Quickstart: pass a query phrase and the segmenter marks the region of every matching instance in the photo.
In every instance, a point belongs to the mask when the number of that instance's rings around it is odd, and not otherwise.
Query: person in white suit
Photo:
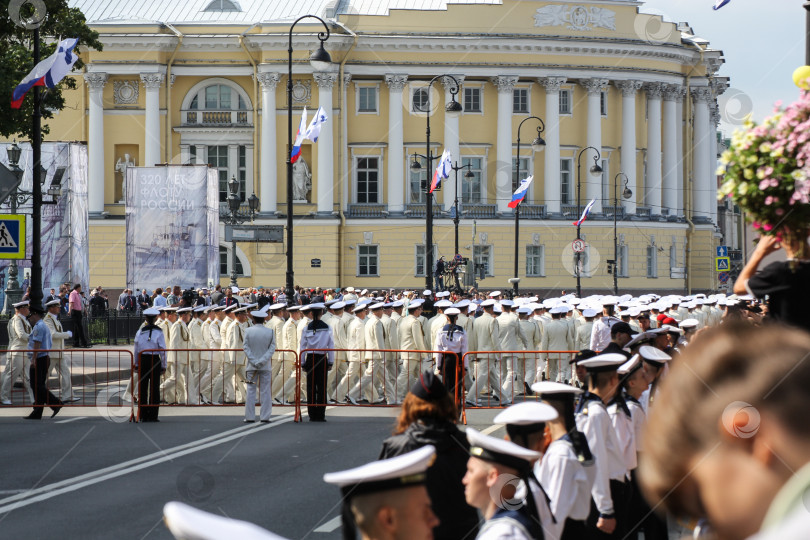
[[[55,371],[60,381],[60,393],[59,398],[64,402],[73,402],[81,399],[73,395],[69,357],[62,352],[57,350],[65,349],[65,340],[72,337],[72,331],[64,331],[58,317],[61,310],[61,303],[58,298],[45,304],[47,312],[44,321],[51,333],[53,352],[49,352],[50,360],[50,365],[48,371],[49,377],[52,371]]]
[[[4,405],[11,405],[11,388],[17,377],[22,374],[24,387],[32,403],[34,399],[34,395],[30,385],[28,368],[30,363],[26,354],[12,352],[27,350],[29,336],[32,330],[27,318],[29,313],[29,301],[26,300],[12,305],[15,309],[15,314],[9,321],[7,326],[9,338],[8,352],[6,356],[6,364],[0,388],[0,402]]]
[[[246,372],[247,384],[247,393],[245,403],[245,422],[250,423],[255,422],[256,384],[260,386],[260,398],[261,402],[260,421],[264,423],[270,422],[272,410],[272,401],[271,360],[276,348],[274,331],[263,324],[267,313],[263,311],[253,311],[249,314],[253,319],[254,325],[246,330],[244,336],[243,348],[247,362]]]

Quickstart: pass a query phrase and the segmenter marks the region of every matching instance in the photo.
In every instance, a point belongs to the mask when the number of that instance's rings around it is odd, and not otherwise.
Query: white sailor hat
[[[240,292],[238,287],[234,286],[230,288],[233,294],[238,294]]]
[[[522,306],[516,310],[518,314],[529,314],[533,312],[532,308],[527,305],[526,306]]]
[[[471,303],[469,299],[462,299],[454,304],[454,308],[455,307],[460,309],[466,307]]]
[[[250,312],[250,316],[256,318],[266,318],[267,316],[267,312],[262,310],[258,310],[256,311],[252,311]]]
[[[422,299],[415,299],[409,303],[407,307],[410,309],[414,309],[415,308],[420,307],[424,304],[424,300]]]
[[[510,307],[514,306],[514,302],[512,300],[508,299],[504,299],[500,301],[501,306],[505,306]]]
[[[404,305],[404,301],[402,300],[398,300],[392,303],[392,307],[395,308],[401,307]]]
[[[324,474],[323,478],[324,482],[339,486],[344,496],[348,498],[356,496],[425,484],[426,478],[426,472],[435,459],[436,449],[431,445],[426,445],[418,449],[392,458],[374,461],[352,469]]]
[[[682,335],[686,332],[678,327],[670,325],[663,325],[660,329],[665,331],[669,333],[673,333]]]
[[[211,311],[222,311],[227,308],[224,307],[226,306],[219,305],[215,305],[217,306],[211,306]]]
[[[350,286],[345,288],[345,291],[350,293],[355,292],[355,288]]]
[[[179,309],[177,307],[165,306],[164,306],[160,308],[161,311],[166,312],[175,312]]]
[[[458,315],[462,312],[457,308],[453,307],[449,307],[451,308],[446,309],[444,313],[446,315],[450,316],[454,315]]]
[[[619,375],[626,377],[630,375],[642,367],[641,358],[639,354],[635,354],[626,362],[619,367],[617,371]]]
[[[183,308],[178,308],[177,311],[178,314],[181,313],[191,312],[193,308],[189,307],[181,307]]]
[[[494,306],[494,312],[497,313],[502,313],[503,311],[501,306],[500,303],[496,303]]]
[[[239,304],[235,303],[224,308],[224,311],[228,312],[230,311],[234,311],[239,308]]]
[[[578,365],[587,369],[587,371],[596,373],[615,370],[621,365],[627,361],[627,359],[625,355],[618,353],[608,353],[599,355],[592,358],[578,362]]]
[[[470,313],[474,313],[477,311],[478,305],[474,303],[471,303],[468,307],[467,305],[467,310],[468,314]]]
[[[566,384],[550,381],[542,381],[531,385],[531,390],[542,397],[540,399],[554,399],[554,396],[561,395],[577,395],[583,393],[583,390],[573,386]]]
[[[663,333],[660,328],[658,329],[651,329],[647,331],[636,334],[625,346],[625,348],[630,349],[635,345],[641,342],[647,342],[652,340],[657,334]]]
[[[28,307],[30,305],[30,301],[29,300],[25,300],[17,303],[12,304],[13,307],[16,308]]]
[[[551,314],[560,314],[567,313],[567,311],[566,307],[562,305],[558,305],[558,306],[551,308],[550,311]]]
[[[368,293],[368,289],[364,289],[359,293],[362,295],[366,295]]]
[[[374,310],[383,309],[385,304],[382,302],[378,302],[369,306],[370,311],[371,310]]]
[[[160,313],[159,309],[152,307],[143,311],[143,315],[146,316],[158,316]]]
[[[284,303],[276,303],[269,306],[269,310],[273,311],[282,310],[286,308],[286,304]]]
[[[183,539],[192,538],[202,540],[218,540],[224,538],[238,538],[248,540],[285,540],[280,536],[276,535],[252,523],[205,512],[180,502],[172,501],[165,504],[163,511],[165,524],[175,538]]]
[[[659,365],[667,362],[673,358],[670,355],[661,350],[651,346],[644,345],[639,348],[638,353],[644,361],[646,361],[655,365]]]
[[[425,296],[428,296],[432,294],[431,290],[427,289],[425,289],[422,294]]]
[[[588,318],[595,317],[599,314],[598,313],[597,310],[591,308],[587,308],[582,311],[583,318],[584,317]]]
[[[489,294],[490,299],[491,298],[495,298],[493,297],[499,296],[501,295],[501,291],[494,291]]]
[[[540,458],[541,453],[527,449],[509,441],[483,434],[468,426],[465,432],[470,446],[470,455],[482,460],[499,464],[518,470],[525,470],[530,468],[532,462]]]
[[[292,306],[288,306],[287,309],[289,312],[298,311],[300,310],[301,306],[297,305],[290,305]]]
[[[56,305],[61,305],[61,301],[59,299],[55,299],[50,301],[45,304],[45,308]]]
[[[528,401],[515,404],[510,406],[495,416],[494,423],[521,426],[530,426],[544,423],[558,418],[558,412],[552,407],[546,404],[534,401]]]
[[[346,307],[347,306],[351,306],[357,303],[357,300],[355,299],[348,299],[343,301]]]
[[[448,300],[441,300],[434,303],[434,307],[437,308],[441,309],[448,308],[453,306],[453,303]]]
[[[250,309],[249,306],[246,305],[233,310],[234,313],[245,313],[246,315],[247,310]]]
[[[480,305],[483,307],[495,306],[496,305],[496,301],[494,299],[490,298],[488,299],[483,301]]]
[[[622,310],[617,313],[617,316],[622,317],[630,317],[631,315],[629,310]]]
[[[684,329],[688,329],[695,328],[699,325],[699,321],[697,319],[689,318],[691,319],[686,319],[679,323],[679,326]]]
[[[331,305],[331,309],[336,311],[344,309],[346,307],[346,303],[341,301],[338,301]]]
[[[363,303],[364,304],[358,304],[358,305],[354,307],[353,312],[359,312],[364,310],[367,309],[367,304]]]
[[[444,291],[442,292],[438,292],[436,295],[437,298],[443,298],[451,296],[449,291]]]
[[[203,305],[195,308],[192,310],[196,313],[204,312],[208,311],[208,307]]]

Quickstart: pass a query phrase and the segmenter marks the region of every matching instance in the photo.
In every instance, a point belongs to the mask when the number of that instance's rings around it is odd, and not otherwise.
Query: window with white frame
[[[231,274],[229,258],[231,254],[231,250],[224,246],[219,246],[220,275],[227,276]],[[244,276],[244,272],[242,263],[238,256],[234,260],[237,276]]]
[[[374,204],[379,203],[380,199],[379,172],[379,157],[355,157],[355,164],[356,202],[361,204],[368,203]]]
[[[573,158],[562,158],[560,161],[560,182],[561,204],[572,204],[573,193],[572,192],[572,180]]]
[[[420,164],[421,168],[417,171],[412,171],[409,166],[408,173],[409,175],[408,192],[409,190],[408,201],[409,204],[421,204],[425,203],[427,175],[427,161],[421,157],[417,157],[416,161]],[[408,161],[409,165],[413,161],[413,156]]]
[[[210,167],[217,169],[218,173],[219,187],[219,202],[226,202],[229,194],[228,191],[228,145],[220,145],[216,146],[207,146],[207,162]]]
[[[646,254],[647,276],[649,278],[658,278],[657,263],[657,250],[656,246],[652,245],[648,245],[646,248]]]
[[[471,86],[465,86],[463,89],[463,105],[465,113],[481,113],[482,111],[481,87]]]
[[[624,278],[629,277],[629,273],[628,269],[629,265],[629,247],[624,244],[618,246],[617,252],[618,258],[617,264],[618,272],[617,277],[621,277]]]
[[[602,117],[608,117],[608,97],[607,90],[602,90],[600,94],[600,111]]]
[[[473,174],[473,178],[464,178],[462,175],[462,204],[466,204],[479,203],[483,202],[482,184],[483,172],[483,158],[479,157],[462,157],[462,166],[469,165],[468,170]],[[459,174],[466,175],[466,168],[463,172],[459,170]]]
[[[513,114],[527,114],[530,112],[529,103],[529,88],[523,87],[518,87],[513,89]]]
[[[559,114],[564,115],[572,115],[572,89],[568,88],[566,89],[561,89],[559,95]]]
[[[669,252],[670,262],[670,268],[674,268],[678,267],[677,252],[677,247],[675,243],[673,243],[670,248]]]
[[[514,192],[520,184],[520,181],[526,178],[532,174],[531,167],[531,160],[527,157],[523,157],[519,158],[520,172],[520,176],[518,176],[518,158],[514,157],[512,159],[512,191]]]
[[[362,277],[371,277],[379,275],[379,245],[357,245],[357,276]]]
[[[492,246],[490,245],[475,245],[473,248],[473,261],[477,272],[478,265],[483,265],[486,276],[493,276]]]
[[[545,276],[544,245],[530,245],[526,247],[526,277],[540,277]]]
[[[378,113],[378,87],[375,85],[358,85],[356,88],[356,93],[357,113]]]
[[[415,244],[415,277],[424,277],[426,268],[430,269],[433,265],[426,265],[426,248],[425,244]],[[434,260],[438,251],[438,246],[434,243],[433,250]]]
[[[187,163],[184,164],[197,164],[197,149],[196,145],[192,145],[190,146],[189,147],[189,158]]]
[[[239,183],[239,197],[243,203],[246,199],[246,173],[247,157],[246,146],[240,145],[238,148],[238,167],[237,176]]]
[[[412,90],[411,107],[411,112],[416,113],[428,113],[430,109],[429,90],[427,87],[418,87]]]

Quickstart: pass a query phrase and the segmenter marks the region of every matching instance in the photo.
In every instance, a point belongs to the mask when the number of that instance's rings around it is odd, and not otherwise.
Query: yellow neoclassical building
[[[430,122],[431,153],[439,156],[446,148],[459,168],[434,195],[433,239],[436,255],[454,256],[454,201],[459,198],[459,252],[485,268],[480,287],[507,289],[514,270],[515,212],[507,206],[520,178],[535,177],[521,210],[518,263],[521,290],[573,289],[577,206],[596,201],[583,230],[582,285],[585,292],[612,289],[607,261],[614,258],[614,213],[620,291],[716,289],[715,247],[722,242],[716,224],[717,97],[729,83],[717,74],[723,57],[685,23],[674,23],[644,12],[643,2],[616,0],[573,1],[505,0],[338,0],[195,0],[147,3],[100,0],[71,0],[101,37],[104,51],[82,51],[87,66],[77,90],[66,92],[67,106],[51,121],[50,139],[88,142],[91,284],[113,287],[124,285],[126,253],[122,171],[128,165],[206,163],[218,170],[223,211],[229,178],[238,180],[243,201],[255,193],[261,202],[254,224],[286,224],[287,66],[288,31],[294,19],[310,13],[327,20],[332,34],[325,43],[334,64],[316,73],[308,61],[323,25],[311,18],[297,24],[293,33],[292,121],[295,131],[302,109],[324,108],[330,118],[316,144],[305,142],[295,176],[295,282],[306,286],[421,287],[434,261],[425,261],[427,167],[412,171],[413,155],[426,153],[426,123]],[[241,274],[240,285],[283,286],[286,265],[283,244],[239,242],[234,255],[222,236],[222,283],[233,258]],[[544,149],[531,150],[540,122],[530,118],[522,126],[517,154],[518,127],[530,116],[542,118]],[[444,113],[455,89],[463,111],[458,117]],[[591,174],[595,162],[603,172]]]

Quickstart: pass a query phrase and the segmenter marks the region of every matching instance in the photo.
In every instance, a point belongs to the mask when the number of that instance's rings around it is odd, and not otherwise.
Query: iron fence
[[[94,344],[119,345],[126,345],[131,344],[137,331],[144,319],[140,313],[128,312],[123,312],[116,310],[107,310],[106,312],[88,315],[82,319],[84,330],[90,342]],[[3,317],[0,321],[0,349],[6,349],[9,343],[8,334],[8,319]],[[74,322],[69,316],[61,316],[60,321],[64,330],[77,334],[77,330],[74,326]],[[67,344],[72,344],[72,338],[67,340]]]

